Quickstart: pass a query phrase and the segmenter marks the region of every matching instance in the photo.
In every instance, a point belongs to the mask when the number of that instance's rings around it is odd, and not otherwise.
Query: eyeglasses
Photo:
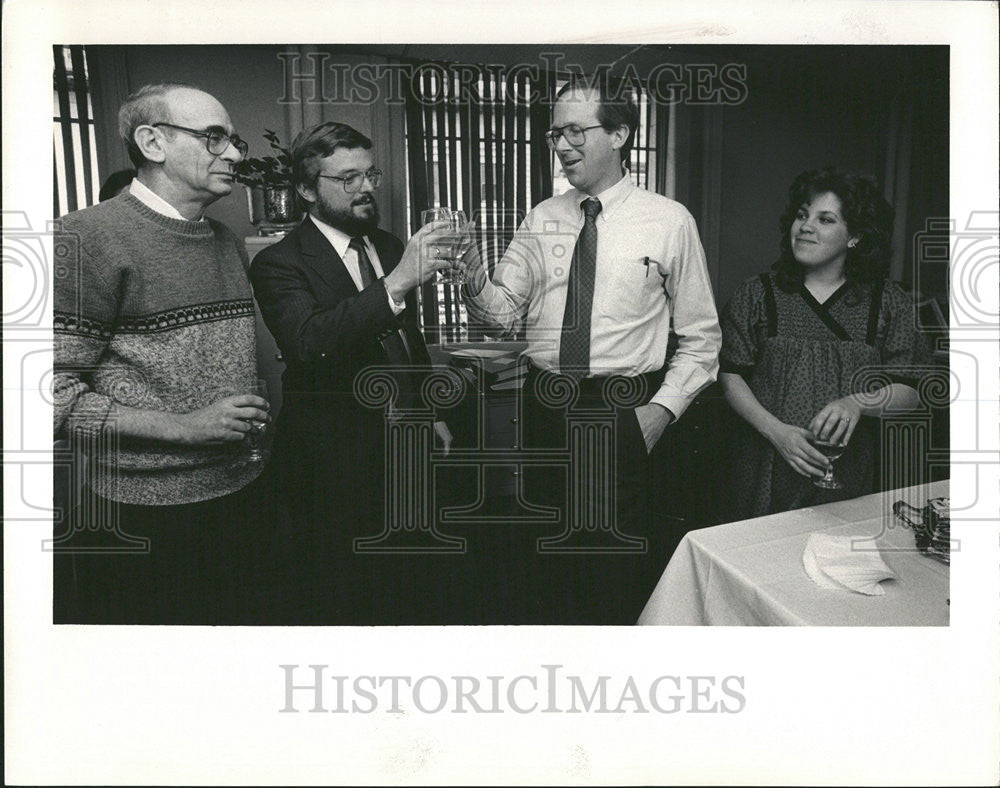
[[[248,144],[237,135],[227,135],[224,130],[216,128],[205,130],[198,130],[164,122],[149,124],[154,127],[164,126],[185,132],[194,136],[205,138],[207,150],[210,154],[218,156],[225,152],[231,144],[241,156],[245,157],[248,151]]]
[[[559,128],[555,128],[545,132],[544,136],[548,145],[551,149],[555,150],[560,138],[565,138],[568,143],[574,147],[580,147],[586,142],[585,131],[597,128],[603,128],[602,124],[598,124],[586,127],[580,127],[575,124],[570,124]]]
[[[322,174],[318,174],[318,177],[325,178],[341,182],[346,193],[351,194],[359,192],[362,186],[363,180],[367,179],[373,189],[378,188],[383,174],[381,170],[373,168],[363,173],[357,173],[351,176],[343,177]]]

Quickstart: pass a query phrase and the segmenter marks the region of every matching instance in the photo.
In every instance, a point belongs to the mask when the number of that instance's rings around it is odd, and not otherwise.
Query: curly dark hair
[[[827,166],[822,169],[805,171],[797,176],[789,189],[787,206],[780,220],[781,242],[781,256],[772,267],[777,273],[777,283],[784,290],[790,292],[798,288],[803,280],[803,268],[795,259],[791,249],[790,230],[800,207],[820,194],[831,192],[840,200],[842,213],[850,235],[858,238],[857,245],[848,249],[844,267],[844,277],[851,284],[863,284],[886,278],[891,251],[891,242],[894,213],[893,207],[883,198],[873,178]]]

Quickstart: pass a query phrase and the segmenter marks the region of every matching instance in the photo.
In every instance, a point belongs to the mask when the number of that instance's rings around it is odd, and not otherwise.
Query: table
[[[948,496],[948,480],[692,531],[683,537],[639,619],[639,625],[776,625],[945,626],[949,624],[950,567],[916,551],[912,532],[892,516],[892,503],[901,499],[921,508],[930,497]],[[898,579],[882,581],[884,596],[867,596],[849,591],[824,589],[813,583],[804,570],[802,557],[808,536],[814,532],[858,536],[857,550],[875,544]]]

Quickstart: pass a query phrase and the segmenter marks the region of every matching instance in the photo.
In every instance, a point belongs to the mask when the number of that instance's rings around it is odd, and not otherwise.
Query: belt
[[[632,376],[619,374],[586,377],[576,381],[581,397],[601,397],[606,387],[617,381],[637,392],[638,400],[637,405],[648,403],[661,386],[666,372],[666,366],[657,370]],[[570,380],[567,376],[541,368],[529,359],[526,359],[528,367],[524,385],[525,393],[531,395],[537,380],[541,379],[544,384],[548,380]]]

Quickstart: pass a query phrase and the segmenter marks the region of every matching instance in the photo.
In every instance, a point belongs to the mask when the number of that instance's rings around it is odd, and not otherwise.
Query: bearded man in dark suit
[[[422,370],[430,370],[430,360],[419,326],[416,288],[448,264],[425,253],[444,230],[423,227],[405,246],[397,237],[378,228],[379,212],[373,196],[383,174],[373,164],[371,140],[346,124],[327,122],[300,132],[290,148],[294,184],[309,213],[298,228],[254,258],[250,274],[256,299],[287,365],[283,377],[283,399],[270,466],[277,496],[286,504],[291,520],[286,542],[275,549],[285,550],[289,623],[420,623],[406,613],[414,592],[405,580],[415,572],[414,561],[403,561],[397,556],[358,554],[353,540],[380,533],[384,519],[385,478],[384,461],[385,413],[365,406],[354,394],[357,373],[374,366],[398,368],[402,390],[418,386]],[[437,421],[434,430],[447,451],[452,438],[444,422]]]

